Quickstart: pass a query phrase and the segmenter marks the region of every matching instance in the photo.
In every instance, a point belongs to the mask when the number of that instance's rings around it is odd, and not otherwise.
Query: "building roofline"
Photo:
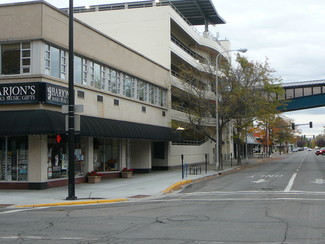
[[[213,25],[218,24],[225,24],[225,21],[217,12],[214,5],[211,0],[160,0],[159,2],[151,1],[145,1],[125,2],[117,3],[85,6],[74,7],[74,12],[77,13],[93,12],[100,11],[106,11],[127,9],[144,8],[159,6],[170,6],[174,8],[190,25],[204,25],[208,23]],[[69,8],[62,8],[63,11],[67,12]]]

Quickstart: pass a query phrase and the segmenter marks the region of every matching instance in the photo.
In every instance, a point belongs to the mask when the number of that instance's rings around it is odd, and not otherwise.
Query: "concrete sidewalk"
[[[207,173],[204,164],[201,169],[201,173],[196,175],[192,174],[184,173],[184,177],[182,180],[182,169],[177,169],[162,171],[156,171],[146,174],[135,174],[130,178],[104,179],[100,183],[92,184],[84,183],[75,185],[75,194],[78,199],[73,201],[69,201],[65,200],[68,195],[68,187],[53,188],[42,190],[0,190],[0,207],[31,207],[52,206],[65,205],[88,204],[92,204],[108,202],[125,201],[130,201],[145,198],[154,198],[181,188],[185,185],[193,182],[196,180],[203,179],[209,176],[218,175],[235,168],[239,167],[236,161],[226,161],[223,165],[223,170],[215,170],[215,165],[208,165]],[[249,159],[249,164],[255,164],[263,160],[261,159]],[[242,166],[246,164],[243,158]]]

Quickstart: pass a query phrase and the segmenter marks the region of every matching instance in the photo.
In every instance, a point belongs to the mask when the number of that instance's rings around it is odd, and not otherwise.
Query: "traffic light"
[[[313,128],[313,123],[311,122],[309,122],[309,128]]]
[[[292,130],[295,130],[295,123],[292,123],[291,128],[292,126]]]

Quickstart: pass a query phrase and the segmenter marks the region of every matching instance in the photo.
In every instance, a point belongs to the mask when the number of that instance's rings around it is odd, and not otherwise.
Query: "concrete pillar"
[[[28,158],[28,181],[31,182],[45,182],[47,181],[47,177],[48,145],[48,136],[46,135],[29,135],[28,140],[29,153]]]

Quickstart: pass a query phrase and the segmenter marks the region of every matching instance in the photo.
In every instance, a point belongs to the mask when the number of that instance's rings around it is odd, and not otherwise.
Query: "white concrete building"
[[[174,0],[170,1],[162,0],[160,1],[142,1],[127,3],[121,3],[81,7],[75,7],[75,16],[79,19],[95,28],[143,54],[145,56],[155,61],[170,71],[170,79],[166,85],[169,87],[171,102],[170,104],[173,105],[174,89],[182,89],[180,81],[178,77],[180,65],[186,65],[201,71],[205,69],[207,64],[212,72],[215,72],[216,57],[219,53],[228,58],[226,50],[230,50],[230,42],[226,40],[219,40],[211,35],[208,29],[209,25],[224,24],[225,22],[218,14],[211,0],[194,1]],[[168,163],[167,168],[180,165],[181,161],[181,153],[185,156],[186,163],[191,163],[204,162],[206,153],[210,163],[214,162],[214,143],[200,138],[195,140],[197,142],[187,143],[171,144],[168,156]],[[233,149],[233,142],[228,132],[224,132],[223,157],[229,159]],[[187,118],[180,108],[173,106],[170,108],[171,123],[179,121],[186,122]],[[205,31],[201,35],[195,26],[204,26]],[[212,99],[216,99],[214,93],[210,90],[206,92],[211,93]],[[215,126],[215,119],[211,119],[211,127]],[[164,166],[159,163],[156,168],[163,168]]]

